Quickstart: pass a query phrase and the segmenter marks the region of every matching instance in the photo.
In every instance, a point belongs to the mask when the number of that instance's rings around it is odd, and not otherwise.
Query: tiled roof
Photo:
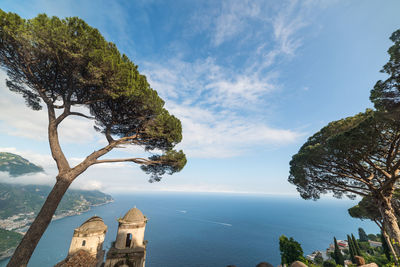
[[[80,250],[68,257],[62,261],[56,264],[54,267],[95,267],[97,262],[96,258],[90,255],[88,251],[82,250]]]

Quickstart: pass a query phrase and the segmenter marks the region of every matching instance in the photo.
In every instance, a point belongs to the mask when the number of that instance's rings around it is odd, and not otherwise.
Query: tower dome
[[[146,218],[140,210],[135,207],[134,207],[127,212],[123,218],[119,220],[122,223],[142,223],[147,220],[146,219]]]
[[[107,230],[107,226],[105,225],[103,220],[99,217],[97,216],[93,216],[84,222],[81,226],[74,230],[82,234],[87,234],[94,233],[103,232]]]

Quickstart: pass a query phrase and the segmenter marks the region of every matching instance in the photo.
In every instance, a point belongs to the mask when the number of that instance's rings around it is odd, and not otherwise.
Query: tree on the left
[[[162,175],[180,171],[187,164],[184,152],[172,150],[182,139],[181,122],[164,108],[164,102],[150,86],[145,76],[140,74],[137,66],[125,55],[120,53],[115,44],[106,41],[97,29],[91,27],[82,20],[75,17],[61,19],[41,14],[32,19],[26,20],[13,13],[6,13],[0,9],[0,66],[8,75],[7,86],[11,91],[21,94],[27,105],[34,110],[47,109],[48,117],[48,138],[52,156],[58,168],[55,184],[37,216],[11,258],[8,266],[26,266],[41,237],[49,224],[56,209],[64,194],[72,182],[92,165],[104,163],[123,162],[132,162],[138,164],[149,175],[151,181],[159,181]],[[103,134],[107,141],[105,146],[88,154],[84,160],[75,166],[71,166],[61,147],[59,139],[59,127],[64,120],[72,115],[95,121],[95,130]],[[136,145],[154,153],[149,157],[108,158],[102,157],[112,150],[127,145]]]

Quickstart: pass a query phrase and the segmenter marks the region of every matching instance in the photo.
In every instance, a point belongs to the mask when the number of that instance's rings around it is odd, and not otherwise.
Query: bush
[[[336,263],[332,260],[328,260],[324,262],[323,263],[323,267],[336,267]]]

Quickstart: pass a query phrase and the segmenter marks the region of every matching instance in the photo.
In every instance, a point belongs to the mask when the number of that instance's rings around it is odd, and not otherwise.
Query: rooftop
[[[83,223],[79,228],[75,229],[76,231],[81,232],[90,233],[99,232],[103,232],[107,230],[107,226],[106,226],[101,218],[97,216],[93,216]]]
[[[131,209],[130,209],[120,221],[120,222],[135,223],[141,223],[146,221],[146,218],[140,210],[135,207]]]

